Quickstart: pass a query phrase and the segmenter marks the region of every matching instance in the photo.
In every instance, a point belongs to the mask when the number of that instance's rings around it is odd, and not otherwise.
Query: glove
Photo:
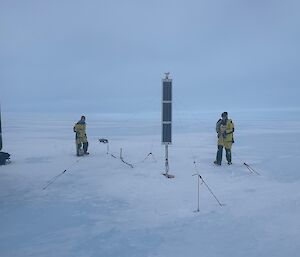
[[[222,135],[224,139],[225,137],[226,139],[227,134],[225,130]]]

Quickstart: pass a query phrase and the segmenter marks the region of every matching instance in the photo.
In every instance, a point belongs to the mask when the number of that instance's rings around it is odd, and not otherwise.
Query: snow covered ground
[[[230,117],[234,120],[236,129],[232,166],[215,167],[212,163],[216,152],[216,139],[214,128],[219,113],[178,114],[174,117],[174,143],[170,148],[170,173],[176,175],[175,179],[167,179],[160,174],[164,171],[164,149],[160,142],[160,115],[150,115],[147,119],[133,115],[87,115],[90,155],[79,159],[75,155],[74,134],[71,130],[79,115],[61,115],[3,114],[4,150],[12,154],[12,164],[0,167],[0,257],[50,256],[95,257],[188,257],[251,256],[294,257],[300,254],[300,176],[299,165],[300,111],[278,111],[260,112],[230,112]],[[200,212],[194,212],[197,208],[197,178],[192,176],[195,172],[194,160],[196,168],[224,206],[220,207],[204,185],[200,186]],[[107,138],[110,142],[110,152],[117,156],[122,147],[124,160],[134,164],[132,168],[106,154],[106,145],[98,143],[97,138]],[[51,178],[61,173],[68,170],[44,191],[43,188]],[[252,174],[242,163],[249,163],[260,175]],[[153,156],[144,160],[151,151]]]

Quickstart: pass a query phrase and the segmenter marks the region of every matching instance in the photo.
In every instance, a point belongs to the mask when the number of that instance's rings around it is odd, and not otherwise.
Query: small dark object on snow
[[[162,175],[163,175],[167,178],[175,178],[175,176],[167,173],[162,173]]]
[[[9,154],[5,152],[0,152],[0,165],[5,165],[8,160],[10,160],[10,154]]]
[[[104,144],[108,143],[108,140],[106,139],[102,139],[104,138],[100,139],[99,140],[100,143],[104,143]]]

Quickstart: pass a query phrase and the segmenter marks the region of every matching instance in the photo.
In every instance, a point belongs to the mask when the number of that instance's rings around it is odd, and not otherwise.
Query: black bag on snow
[[[0,152],[0,165],[5,165],[7,160],[11,159],[10,158],[10,154],[9,154],[5,152]]]

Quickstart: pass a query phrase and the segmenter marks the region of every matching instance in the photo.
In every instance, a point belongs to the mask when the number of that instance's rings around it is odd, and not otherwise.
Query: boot
[[[222,166],[220,165],[222,164],[218,163],[217,159],[215,162],[214,160],[214,164],[215,164],[219,166]]]

